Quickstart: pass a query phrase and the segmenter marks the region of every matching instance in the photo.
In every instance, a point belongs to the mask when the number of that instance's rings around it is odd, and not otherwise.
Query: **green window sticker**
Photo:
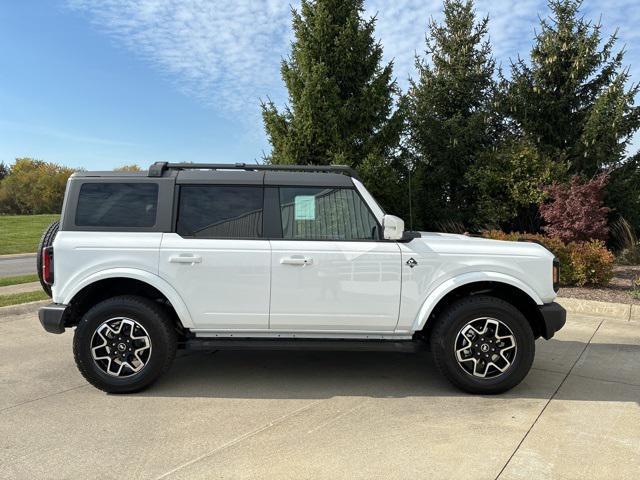
[[[315,196],[296,196],[295,199],[294,209],[295,215],[295,220],[315,220]]]

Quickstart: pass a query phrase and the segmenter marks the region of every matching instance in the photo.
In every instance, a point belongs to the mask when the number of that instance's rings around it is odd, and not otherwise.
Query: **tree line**
[[[496,65],[488,35],[489,17],[478,18],[472,0],[444,0],[442,21],[429,20],[422,52],[416,59],[416,74],[405,91],[401,91],[393,71],[393,62],[384,63],[382,43],[375,40],[376,18],[364,18],[363,0],[302,0],[300,10],[292,10],[293,40],[289,55],[281,61],[281,74],[288,93],[288,102],[282,109],[267,99],[261,103],[265,131],[272,148],[265,161],[275,164],[346,164],[355,168],[387,212],[403,217],[409,228],[445,231],[474,231],[497,228],[507,231],[539,232],[546,228],[565,230],[573,225],[606,224],[589,237],[602,238],[612,220],[623,217],[640,233],[640,152],[628,158],[625,154],[633,133],[640,127],[640,109],[633,104],[640,86],[630,83],[629,71],[624,65],[624,50],[617,47],[617,35],[604,37],[601,25],[581,16],[579,0],[549,0],[548,11],[543,13],[528,57],[513,59],[505,69]],[[0,163],[0,213],[40,213],[59,212],[69,168],[31,159],[19,159],[9,168]]]
[[[617,48],[617,35],[603,36],[602,26],[580,15],[580,0],[549,0],[548,11],[543,13],[527,60],[518,57],[504,70],[496,65],[488,35],[489,17],[478,18],[471,0],[444,0],[442,22],[429,21],[423,53],[416,58],[417,75],[410,79],[408,90],[402,93],[393,74],[393,62],[383,63],[383,45],[374,38],[376,18],[364,18],[363,0],[303,0],[299,11],[293,10],[293,40],[289,56],[282,60],[281,75],[288,92],[288,103],[281,109],[268,99],[261,104],[264,124],[272,149],[264,160],[276,164],[346,164],[355,168],[388,212],[401,216],[414,229],[474,231],[490,228],[535,232],[545,228],[544,204],[557,192],[589,192],[606,203],[593,210],[579,209],[583,215],[624,217],[640,232],[640,155],[624,156],[632,136],[640,125],[640,109],[633,104],[639,85],[630,83],[629,70],[623,65],[624,49]],[[552,213],[564,208],[557,201]],[[577,220],[588,225],[588,217]]]

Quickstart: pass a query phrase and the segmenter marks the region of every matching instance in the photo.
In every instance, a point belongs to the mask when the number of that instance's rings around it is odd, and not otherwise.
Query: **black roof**
[[[177,184],[196,184],[200,183],[205,184],[214,184],[274,185],[317,186],[336,187],[346,187],[353,186],[351,178],[345,175],[330,173],[304,173],[296,172],[248,171],[223,171],[217,170],[211,171],[189,170],[178,172],[176,180]]]
[[[155,178],[175,178],[177,184],[222,184],[315,186],[338,187],[349,187],[353,186],[352,178],[358,178],[356,172],[348,166],[277,165],[217,164],[169,164],[157,162],[146,172],[82,171],[74,173],[73,177],[130,178],[147,178],[151,180]]]
[[[267,171],[272,172],[279,171],[294,172],[317,173],[337,173],[344,174],[358,179],[357,173],[351,167],[344,165],[291,165],[279,164],[275,165],[255,164],[238,163],[232,164],[188,163],[179,163],[157,162],[149,166],[148,177],[162,177],[166,171],[199,170],[212,170],[216,171],[223,170],[248,171]]]

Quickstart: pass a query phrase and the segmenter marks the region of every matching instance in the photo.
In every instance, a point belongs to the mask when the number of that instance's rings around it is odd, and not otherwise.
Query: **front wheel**
[[[495,394],[509,390],[521,382],[530,370],[535,355],[535,340],[531,327],[522,313],[512,305],[498,298],[482,295],[462,299],[449,306],[438,318],[430,339],[431,347],[436,365],[443,375],[459,388],[470,393]]]
[[[85,314],[76,328],[73,344],[74,355],[78,369],[87,381],[99,389],[111,393],[129,393],[142,390],[150,385],[169,369],[176,353],[177,343],[176,333],[170,320],[164,310],[157,303],[145,298],[133,296],[118,296],[106,300],[96,305]]]

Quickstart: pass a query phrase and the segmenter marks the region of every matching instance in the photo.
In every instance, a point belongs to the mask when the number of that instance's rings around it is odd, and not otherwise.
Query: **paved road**
[[[0,277],[23,275],[36,273],[35,258],[35,254],[26,254],[14,257],[4,257],[0,256]]]
[[[508,479],[599,478],[636,479],[640,466],[640,323],[574,315],[555,340],[539,343],[534,368],[522,384],[506,395],[481,397],[460,393],[438,376],[428,356],[379,353],[239,352],[181,354],[170,373],[145,393],[124,396],[106,395],[87,385],[74,368],[71,352],[72,332],[57,336],[43,333],[33,314],[0,318],[0,477],[22,479],[55,478],[330,478],[397,479],[415,478]]]

